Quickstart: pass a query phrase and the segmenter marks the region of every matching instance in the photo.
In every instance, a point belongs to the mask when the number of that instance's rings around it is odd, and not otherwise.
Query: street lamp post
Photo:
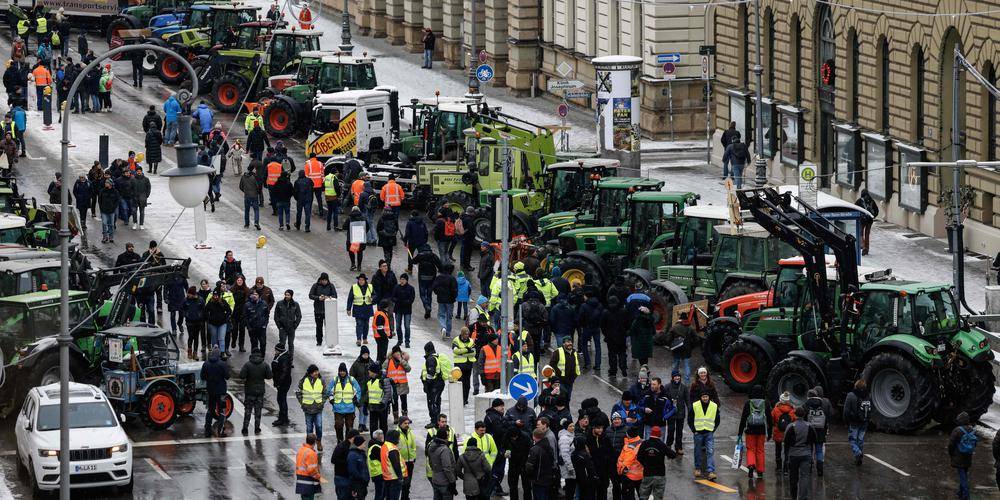
[[[755,34],[756,42],[756,63],[753,69],[755,75],[756,85],[755,126],[755,147],[756,151],[755,168],[755,183],[756,187],[763,187],[767,181],[766,162],[763,156],[763,148],[764,144],[763,131],[763,123],[762,118],[763,114],[762,93],[762,75],[763,71],[761,49],[761,21],[760,0],[754,0],[756,24]]]
[[[468,82],[469,91],[467,97],[476,98],[482,97],[480,93],[480,86],[476,72],[477,66],[476,37],[476,0],[470,0],[470,34],[469,69],[469,84]]]
[[[353,47],[351,37],[350,24],[349,5],[348,0],[344,0],[343,4],[342,19],[342,31],[341,36],[342,42],[338,49],[349,53],[353,51]]]
[[[58,338],[60,366],[60,437],[59,458],[60,496],[61,500],[70,500],[70,480],[69,387],[69,347],[73,340],[70,334],[69,319],[69,241],[71,234],[69,230],[69,181],[70,177],[69,156],[71,108],[67,105],[63,111],[61,149],[61,175],[63,180],[60,193],[62,215],[58,233],[61,241],[60,250],[61,267],[60,272],[60,329]],[[160,52],[177,59],[187,70],[192,77],[192,93],[184,100],[188,113],[193,96],[197,95],[199,83],[194,69],[186,59],[176,52],[161,46],[149,44],[138,44],[118,47],[106,52],[86,66],[74,80],[67,95],[67,102],[72,102],[85,76],[107,59],[122,53],[139,50]],[[187,142],[178,146],[178,168],[170,169],[183,171],[172,175],[178,178],[204,177],[198,196],[199,201],[207,190],[207,167],[196,167],[194,159],[194,145],[190,143],[190,114],[183,114],[178,118],[182,141],[187,137]],[[176,181],[171,179],[171,193],[175,191],[173,187]]]

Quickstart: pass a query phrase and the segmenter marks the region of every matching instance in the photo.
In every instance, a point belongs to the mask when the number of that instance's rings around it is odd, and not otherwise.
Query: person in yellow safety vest
[[[544,296],[546,305],[551,306],[552,302],[559,292],[552,281],[545,277],[545,270],[540,267],[536,269],[534,277],[535,288]]]
[[[383,376],[379,364],[371,363],[367,369],[368,375],[368,380],[365,385],[365,393],[363,400],[369,416],[369,426],[371,430],[380,429],[384,432],[388,430],[387,421],[387,415],[392,396],[392,390],[391,381]]]
[[[360,386],[357,380],[349,374],[346,363],[339,364],[337,377],[327,385],[326,394],[332,404],[335,421],[335,426],[338,442],[344,439],[345,427],[348,431],[354,427],[355,413],[361,392]]]
[[[244,122],[245,132],[248,134],[255,128],[259,126],[263,128],[264,124],[262,116],[260,115],[259,106],[254,106],[250,114],[247,115]]]
[[[712,480],[716,479],[714,455],[714,433],[720,422],[720,414],[717,403],[711,400],[709,392],[701,391],[699,401],[693,402],[692,408],[687,417],[688,425],[694,435],[695,479],[701,478],[702,471],[706,471],[708,479]],[[704,450],[705,456],[704,460],[700,459]]]
[[[324,168],[322,162],[319,161],[313,152],[303,165],[306,177],[310,179],[313,183],[313,191],[315,200],[317,205],[317,209],[320,217],[325,217],[326,209],[324,191]]]
[[[404,417],[408,414],[407,397],[409,392],[408,375],[411,369],[409,362],[409,354],[403,352],[399,344],[396,344],[392,349],[390,356],[382,365],[386,377],[391,380],[394,386],[392,404],[394,420],[398,422],[400,409]]]
[[[380,498],[389,499],[399,499],[402,491],[402,483],[408,480],[407,470],[398,445],[400,441],[400,432],[396,430],[392,430],[386,433],[386,437],[381,449],[381,454],[380,458],[381,464],[383,484],[383,496]]]
[[[358,275],[356,284],[352,285],[347,300],[347,313],[355,319],[356,325],[356,345],[361,346],[363,344],[367,345],[368,327],[368,320],[374,316],[373,299],[374,288],[367,281],[367,276],[363,273]]]
[[[322,452],[322,418],[324,402],[324,382],[321,377],[319,368],[314,364],[307,368],[306,373],[300,381],[295,392],[296,397],[302,408],[305,418],[306,434],[315,433],[317,440],[317,449]]]
[[[579,353],[573,349],[573,341],[572,337],[567,335],[563,340],[562,346],[554,351],[551,356],[548,364],[556,369],[556,375],[560,379],[567,398],[571,398],[572,391],[575,380],[580,374],[580,365]]]
[[[317,435],[310,433],[306,437],[306,442],[301,446],[296,455],[296,484],[295,493],[302,496],[302,498],[313,498],[314,495],[321,492],[321,476],[319,468],[319,458],[314,446],[318,445]]]
[[[457,441],[457,435],[454,431],[448,424],[448,417],[444,414],[438,415],[436,424],[428,429],[425,440],[425,458],[428,458],[425,464],[426,476],[431,479],[432,473],[429,457],[430,443],[436,438],[439,429],[447,429],[447,440],[449,448],[451,448],[453,455],[457,459],[459,453]]]
[[[369,474],[374,487],[376,498],[384,498],[384,482],[382,476],[382,463],[381,459],[384,442],[384,432],[381,430],[372,430],[371,437],[367,453]]]
[[[488,344],[484,345],[477,360],[476,368],[477,372],[481,374],[484,391],[489,392],[499,388],[500,380],[500,373],[502,366],[501,350],[499,344],[499,336],[493,335],[490,339]]]
[[[480,316],[485,316],[488,320],[489,316],[489,299],[483,295],[479,295],[476,300],[476,303],[470,311],[467,324],[471,326],[477,322]]]
[[[499,451],[497,445],[493,436],[486,432],[486,423],[478,420],[475,424],[475,431],[469,438],[476,441],[477,446],[484,454],[488,463],[491,467],[497,458]]]
[[[405,198],[405,194],[401,186],[397,183],[395,174],[389,174],[387,183],[381,188],[380,194],[380,198],[383,202],[386,208],[395,213],[398,213],[398,210]]]
[[[44,42],[48,42],[48,31],[47,20],[44,14],[40,13],[36,19],[36,27],[35,29],[37,37],[37,42],[39,46]]]
[[[476,359],[475,341],[471,338],[471,334],[468,327],[462,327],[459,335],[452,340],[452,349],[454,365],[462,371],[461,380],[463,395],[463,404],[468,406],[468,401],[471,385],[471,380],[473,369]]]
[[[520,300],[526,290],[526,282],[530,279],[526,272],[524,263],[519,261],[513,264],[513,274],[511,274],[509,278],[513,283],[514,297],[513,299],[515,303]]]
[[[536,362],[534,356],[530,351],[529,346],[527,342],[523,342],[520,347],[520,350],[514,354],[512,360],[515,373],[526,373],[536,378]]]
[[[399,498],[409,500],[410,496],[410,488],[414,471],[417,450],[414,433],[411,428],[411,420],[405,415],[397,421],[397,429],[400,438],[398,445],[400,457],[405,462],[407,480],[402,482],[402,489]]]
[[[511,359],[513,353],[518,351],[522,345],[526,344],[531,336],[527,330],[521,330],[520,336],[516,334],[516,330],[511,329],[508,333],[508,344],[509,346],[507,359]]]
[[[30,28],[29,21],[26,19],[22,19],[17,22],[16,27],[17,33],[24,41],[26,48],[27,46],[27,34]]]
[[[340,231],[339,216],[340,209],[339,200],[339,179],[335,170],[331,167],[323,179],[323,191],[326,207],[326,217],[327,231],[331,231],[331,223],[334,230]]]

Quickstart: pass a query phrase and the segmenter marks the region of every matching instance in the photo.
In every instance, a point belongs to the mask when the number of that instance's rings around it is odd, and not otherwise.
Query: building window
[[[983,103],[982,109],[986,112],[983,121],[986,126],[984,131],[985,161],[994,161],[998,159],[997,148],[997,107],[996,100],[992,94],[986,89],[982,87]],[[993,63],[988,61],[985,65],[984,69],[982,73],[987,80],[995,85],[997,84],[997,72]]]
[[[859,120],[858,112],[859,108],[859,83],[860,77],[859,72],[860,46],[856,30],[851,28],[848,33],[848,67],[850,83],[846,97],[848,101],[848,119],[857,124]]]
[[[829,8],[825,8],[822,14],[821,20],[820,37],[820,68],[819,81],[821,86],[831,89],[835,87],[836,67],[836,49],[834,29],[832,20]]]
[[[740,58],[739,65],[739,76],[743,88],[749,88],[750,60],[749,27],[749,19],[746,4],[741,4],[738,9],[738,15],[737,22],[740,30],[739,49]]]
[[[774,20],[773,11],[769,8],[765,10],[764,25],[766,28],[765,47],[765,62],[766,66],[765,83],[765,95],[774,95],[775,91],[775,67],[774,63],[775,59],[774,41],[775,39]]]
[[[789,52],[791,59],[791,75],[792,79],[791,86],[791,100],[797,105],[801,103],[801,98],[802,80],[801,76],[802,60],[802,42],[800,21],[798,15],[793,15],[791,23],[791,36],[792,46]]]
[[[889,59],[890,55],[888,42],[885,37],[881,37],[877,45],[878,51],[878,55],[877,59],[879,70],[879,86],[880,90],[877,108],[880,112],[878,119],[878,127],[887,135],[889,135],[890,130],[890,101],[889,80],[890,76]]]
[[[922,144],[924,137],[924,111],[923,113],[925,71],[924,52],[921,46],[915,44],[911,56],[911,104],[910,106],[912,115],[911,124],[911,135],[915,144]]]

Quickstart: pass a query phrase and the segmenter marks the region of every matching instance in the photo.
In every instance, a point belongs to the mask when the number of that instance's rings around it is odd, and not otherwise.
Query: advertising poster
[[[884,136],[872,134],[863,134],[865,140],[866,170],[866,188],[873,198],[880,201],[888,200],[892,194],[892,183],[891,158],[888,154],[889,147],[887,140]]]
[[[617,150],[630,151],[633,149],[632,111],[631,102],[632,98],[613,98],[612,103],[613,108],[612,112],[613,148]]]
[[[899,175],[900,193],[899,206],[911,212],[922,213],[926,207],[926,194],[927,190],[926,181],[926,169],[908,166],[910,162],[918,162],[923,161],[923,154],[924,150],[910,146],[899,144]]]

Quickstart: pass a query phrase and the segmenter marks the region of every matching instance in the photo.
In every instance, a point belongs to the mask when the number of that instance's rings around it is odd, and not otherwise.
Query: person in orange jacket
[[[787,455],[787,448],[783,451],[782,445],[785,431],[790,424],[796,420],[794,408],[790,401],[790,394],[786,391],[779,396],[779,401],[771,411],[772,427],[772,437],[775,444],[775,462],[777,471],[782,471],[783,463],[787,463],[787,459],[783,462],[782,458]]]
[[[315,434],[311,433],[306,436],[306,442],[299,449],[296,456],[296,494],[300,495],[303,500],[312,500],[316,494],[322,492],[321,483],[322,479],[319,468],[319,460],[317,452],[314,448],[318,439]]]
[[[376,344],[376,361],[380,365],[385,361],[388,353],[388,344],[389,340],[393,335],[389,314],[389,310],[391,303],[387,298],[378,302],[378,307],[372,318],[371,325],[373,334]]]
[[[392,211],[394,213],[398,213],[400,207],[405,198],[405,194],[401,186],[397,183],[395,174],[389,174],[388,181],[382,188],[380,194],[380,198],[388,211]]]

